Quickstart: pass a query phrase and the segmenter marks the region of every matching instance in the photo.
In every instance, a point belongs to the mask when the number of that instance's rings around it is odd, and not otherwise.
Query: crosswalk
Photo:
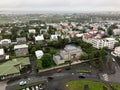
[[[108,75],[106,74],[104,74],[102,75],[105,81],[109,81]]]

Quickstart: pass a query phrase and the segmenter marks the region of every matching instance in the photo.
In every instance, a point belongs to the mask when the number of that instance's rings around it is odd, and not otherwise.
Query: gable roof
[[[14,66],[16,65],[20,65],[18,64],[25,65],[29,65],[30,63],[29,58],[27,57],[25,58],[17,58],[10,61],[8,61],[0,65],[0,76],[8,75],[13,74],[20,73],[19,69]]]

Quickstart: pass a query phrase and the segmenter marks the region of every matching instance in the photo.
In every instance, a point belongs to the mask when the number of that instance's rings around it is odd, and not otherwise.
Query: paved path
[[[110,74],[110,75],[106,73],[100,74],[101,79],[105,81],[110,82],[120,83],[120,78],[119,80],[120,76],[120,67],[116,61],[112,62],[114,63],[115,69],[115,73],[114,74]]]
[[[3,81],[1,82],[0,83],[0,90],[5,90],[5,89],[7,85],[7,83],[6,85],[7,81]]]

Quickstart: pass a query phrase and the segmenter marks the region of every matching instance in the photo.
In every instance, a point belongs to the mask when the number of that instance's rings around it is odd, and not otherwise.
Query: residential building
[[[48,31],[48,29],[41,29],[40,32],[40,34],[46,34]]]
[[[113,29],[113,35],[120,35],[120,29]]]
[[[24,44],[20,44],[22,45],[15,45],[14,47],[15,53],[17,57],[22,56],[26,56],[28,53],[28,45]]]
[[[117,41],[113,38],[104,38],[104,46],[106,46],[110,49],[113,49],[115,45],[115,44]]]
[[[106,38],[102,39],[96,38],[88,38],[87,36],[87,39],[84,35],[83,37],[83,41],[84,41],[93,45],[93,47],[94,47],[99,49],[104,47],[108,47],[108,49],[113,49],[115,44],[117,41],[113,38]]]
[[[35,37],[35,42],[37,43],[38,41],[38,43],[43,41],[44,40],[44,36],[43,35],[39,35]]]
[[[20,38],[16,38],[17,43],[20,44],[25,44],[27,40],[26,41],[26,37],[22,37]]]
[[[2,46],[9,47],[10,43],[11,45],[11,40],[9,39],[4,39],[0,41],[0,43]]]
[[[34,52],[36,53],[35,54],[37,58],[37,59],[41,59],[41,58],[43,55],[44,54],[42,50],[38,50]]]
[[[50,41],[51,40],[58,40],[58,36],[56,35],[51,35]]]
[[[76,47],[72,45],[66,45],[64,49],[60,51],[60,52],[59,56],[57,53],[57,55],[53,55],[53,59],[56,64],[61,64],[65,62],[65,61],[78,60],[80,56],[82,53],[82,51],[80,47]]]
[[[26,66],[29,66],[30,64],[29,58],[27,57],[25,58],[19,58],[13,59],[9,61],[5,61],[7,62],[1,64],[0,67],[0,78],[1,80],[13,77],[18,76],[20,75],[20,71]]]
[[[53,58],[54,61],[57,65],[65,63],[65,60],[61,57],[63,56],[61,56],[57,54],[58,55],[54,55]]]
[[[0,49],[0,61],[6,60],[5,59],[5,54],[4,49]]]
[[[118,56],[119,58],[120,56],[120,45],[118,48],[117,46],[114,50],[114,54]]]
[[[36,32],[36,30],[34,29],[29,29],[28,33],[29,31],[29,35],[31,33],[35,34]]]

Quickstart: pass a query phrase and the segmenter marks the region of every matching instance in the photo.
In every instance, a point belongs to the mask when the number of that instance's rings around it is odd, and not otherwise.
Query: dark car
[[[78,78],[85,78],[85,76],[78,76]]]
[[[72,68],[70,67],[66,67],[65,70],[70,70]]]
[[[55,78],[52,76],[50,76],[46,79],[51,80]]]

